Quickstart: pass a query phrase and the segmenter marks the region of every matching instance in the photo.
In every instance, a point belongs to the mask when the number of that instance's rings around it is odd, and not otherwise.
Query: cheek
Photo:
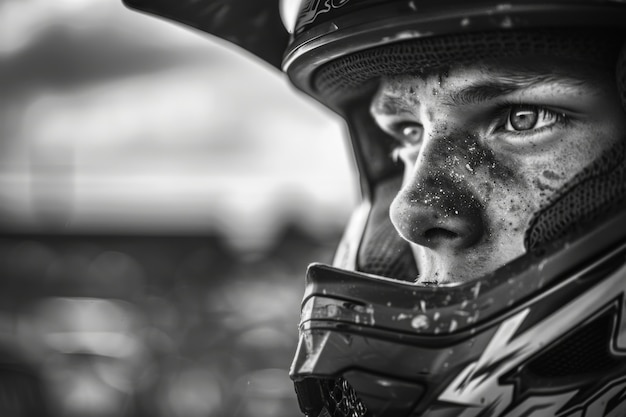
[[[539,153],[524,158],[526,180],[531,186],[531,192],[540,209],[549,205],[563,190],[564,186],[585,168],[593,164],[606,151],[619,142],[618,137],[611,132],[603,131],[601,127],[584,126],[574,132],[570,131],[568,135],[553,142]]]
[[[492,230],[502,235],[508,233],[513,237],[519,236],[522,240],[534,217],[541,210],[552,205],[572,179],[586,167],[590,165],[618,141],[615,136],[600,129],[587,128],[583,128],[557,139],[542,147],[538,147],[533,154],[518,154],[511,152],[492,152],[492,165],[477,171],[481,178],[480,191],[481,199],[486,202],[485,206]]]
[[[520,174],[503,181],[493,180],[484,182],[483,188],[492,190],[485,194],[486,208],[490,233],[493,239],[512,239],[520,243],[533,215],[540,205],[539,200],[539,192]]]
[[[599,128],[597,134],[592,136],[593,141],[579,139],[578,147],[572,144],[561,152],[562,157],[559,166],[564,174],[560,181],[554,181],[550,194],[542,196],[541,206],[531,221],[525,246],[531,249],[566,236],[574,228],[580,229],[585,222],[605,216],[611,208],[624,199],[626,195],[626,184],[624,180],[626,171],[626,147],[623,140],[617,140],[611,135],[604,135]],[[545,183],[536,182],[542,185],[545,190]]]

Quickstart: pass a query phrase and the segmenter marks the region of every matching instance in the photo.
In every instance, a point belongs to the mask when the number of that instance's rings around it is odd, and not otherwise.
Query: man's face
[[[455,68],[425,76],[397,76],[384,78],[372,102],[370,110],[378,125],[398,141],[395,154],[405,165],[403,185],[390,207],[390,219],[402,237],[411,243],[422,282],[454,283],[472,280],[492,271],[525,253],[524,236],[533,214],[550,203],[555,191],[621,139],[626,131],[625,115],[610,71],[542,59],[535,62],[527,58],[514,63],[511,59]]]

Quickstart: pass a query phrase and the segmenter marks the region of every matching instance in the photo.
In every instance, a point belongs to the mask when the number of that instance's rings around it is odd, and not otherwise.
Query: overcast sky
[[[262,245],[285,217],[296,217],[317,230],[344,222],[356,199],[356,181],[346,149],[343,123],[312,101],[291,89],[283,75],[210,37],[175,24],[130,11],[117,0],[0,0],[0,211],[3,224],[24,230],[42,227],[65,231],[105,230],[110,231],[204,231],[218,226],[230,235],[236,245],[247,246]]]

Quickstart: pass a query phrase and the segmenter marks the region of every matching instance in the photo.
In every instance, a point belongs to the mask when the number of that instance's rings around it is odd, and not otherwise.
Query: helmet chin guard
[[[483,279],[452,287],[423,287],[321,265],[313,265],[309,268],[300,324],[300,342],[290,373],[295,382],[303,411],[308,416],[433,416],[480,415],[490,409],[490,415],[588,416],[625,415],[626,403],[620,394],[626,390],[626,238],[626,213],[622,212],[587,235],[568,242],[564,250],[558,245],[546,248],[546,252],[521,258]],[[340,408],[360,403],[368,412],[343,413]],[[622,412],[611,415],[608,403]],[[543,414],[528,414],[533,410],[542,410]],[[351,400],[352,389],[357,396]]]

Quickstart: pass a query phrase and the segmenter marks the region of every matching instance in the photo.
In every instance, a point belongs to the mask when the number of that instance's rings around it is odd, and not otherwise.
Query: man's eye
[[[507,131],[516,132],[520,132],[538,129],[544,127],[550,126],[559,121],[559,114],[541,107],[529,105],[515,105],[510,108],[504,129]]]
[[[392,129],[396,138],[401,141],[403,145],[409,146],[414,145],[418,145],[422,139],[423,129],[421,125],[417,123],[411,122],[403,122],[395,125]]]

